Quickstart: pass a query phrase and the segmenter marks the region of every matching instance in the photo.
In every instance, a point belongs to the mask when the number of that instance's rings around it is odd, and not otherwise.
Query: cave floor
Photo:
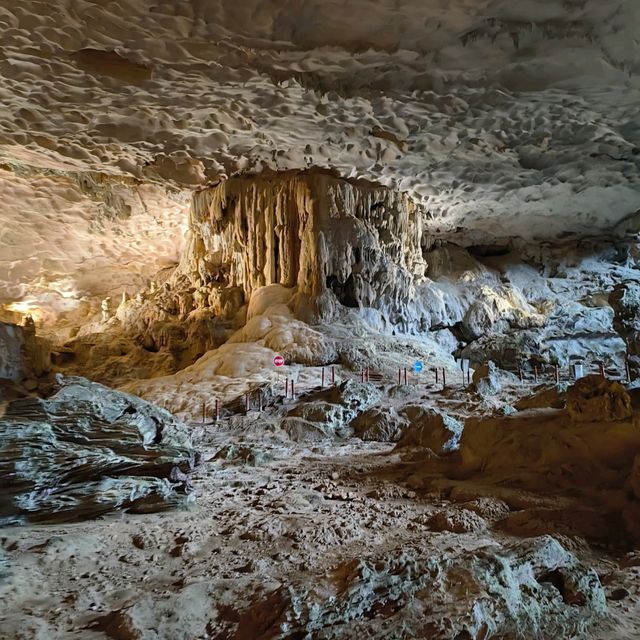
[[[217,638],[268,637],[237,632],[239,620],[250,606],[284,584],[312,584],[342,562],[410,548],[430,549],[434,554],[455,556],[472,549],[507,541],[514,537],[491,526],[484,530],[461,533],[433,531],[427,524],[432,513],[453,506],[436,493],[415,491],[393,480],[402,463],[390,444],[351,440],[295,444],[266,429],[263,418],[255,416],[236,422],[233,428],[197,427],[193,434],[195,443],[205,452],[205,463],[194,480],[195,498],[189,510],[141,515],[124,514],[76,524],[19,527],[3,529],[2,542],[8,556],[11,578],[1,589],[5,617],[0,632],[1,638]],[[577,536],[570,551],[597,570],[607,595],[611,624],[588,637],[614,639],[640,637],[640,555],[593,548]],[[403,638],[402,623],[391,614],[376,634],[364,637],[354,626],[354,637]]]

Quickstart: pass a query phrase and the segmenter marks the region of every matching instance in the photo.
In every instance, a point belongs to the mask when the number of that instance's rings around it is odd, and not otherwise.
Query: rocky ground
[[[295,413],[319,400],[305,400],[224,421],[217,426],[192,426],[192,440],[206,460],[193,478],[195,499],[187,509],[148,515],[117,514],[82,523],[4,528],[2,532],[3,566],[0,596],[4,602],[0,638],[227,638],[231,639],[286,638],[574,638],[626,639],[640,636],[640,558],[604,512],[591,518],[583,515],[594,507],[589,492],[531,492],[503,480],[502,486],[483,485],[481,477],[451,480],[439,465],[449,457],[446,438],[434,441],[434,434],[455,433],[449,426],[430,428],[430,449],[406,429],[399,443],[330,437],[288,426],[282,412]],[[402,406],[439,406],[458,424],[472,405],[477,412],[483,401],[479,396],[459,389],[446,392],[409,387],[395,397],[386,413],[416,420]],[[548,515],[563,512],[564,526]],[[515,388],[503,388],[501,395],[512,396]],[[424,483],[425,473],[441,480]]]

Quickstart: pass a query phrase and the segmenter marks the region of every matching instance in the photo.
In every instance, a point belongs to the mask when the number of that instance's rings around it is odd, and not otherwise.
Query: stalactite
[[[328,319],[340,303],[354,307],[372,307],[388,318],[402,323],[414,293],[414,285],[424,279],[426,264],[423,258],[422,211],[405,195],[371,183],[344,180],[322,172],[295,174],[234,178],[194,195],[189,224],[190,234],[187,251],[177,272],[211,291],[208,298],[220,311],[225,290],[236,288],[242,295],[233,297],[233,304],[246,303],[255,289],[276,283],[296,290],[294,310],[307,320]]]

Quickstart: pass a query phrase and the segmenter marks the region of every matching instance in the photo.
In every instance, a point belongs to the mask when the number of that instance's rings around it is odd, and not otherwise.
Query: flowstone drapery
[[[363,181],[353,182],[320,172],[231,179],[194,196],[189,223],[190,237],[175,278],[185,275],[200,299],[206,300],[223,315],[229,315],[234,305],[249,299],[254,290],[273,283],[297,288],[293,306],[300,317],[308,321],[332,318],[337,302],[346,306],[376,309],[393,324],[403,323],[408,305],[415,295],[415,284],[425,277],[426,263],[423,257],[423,211],[405,194]]]

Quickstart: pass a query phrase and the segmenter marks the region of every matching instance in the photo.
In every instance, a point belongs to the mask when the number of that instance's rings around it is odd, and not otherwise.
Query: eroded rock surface
[[[128,0],[3,1],[0,17],[0,317],[0,485],[0,522],[25,525],[5,528],[0,543],[0,631],[18,640],[94,635],[123,639],[336,638],[560,638],[626,640],[640,629],[640,585],[635,558],[620,559],[640,540],[640,449],[637,389],[613,381],[639,376],[640,90],[640,7],[637,0],[354,0],[338,3],[321,0]],[[67,375],[83,375],[121,391],[74,379],[52,394],[51,367]],[[464,383],[453,357],[470,359],[475,384]],[[190,510],[132,515],[186,502]],[[570,366],[579,360],[587,377],[575,385]],[[198,474],[191,440],[207,454]],[[183,496],[195,483],[199,504]],[[119,510],[117,517],[82,519]]]
[[[421,406],[404,406],[401,412],[402,416],[406,418],[410,425],[405,431],[397,445],[398,449],[417,447],[427,448],[438,454],[445,454],[457,450],[463,430],[463,425],[457,420],[440,411]]]
[[[166,509],[185,503],[183,495],[190,487],[189,475],[199,463],[200,458],[192,448],[185,430],[169,413],[139,399],[79,378],[60,379],[61,389],[49,399],[25,398],[11,401],[0,421],[0,449],[2,456],[0,471],[5,489],[0,504],[0,524],[34,522],[77,521],[121,509],[142,513]]]
[[[618,283],[610,294],[609,301],[615,313],[614,326],[626,343],[629,368],[633,373],[634,380],[640,376],[640,286],[636,283]]]
[[[351,422],[351,426],[356,436],[366,440],[385,442],[394,442],[398,441],[409,424],[406,418],[399,415],[393,407],[385,408],[373,408],[366,411]]]
[[[356,632],[363,636],[392,637],[400,622],[406,635],[444,639],[466,637],[517,636],[566,637],[581,633],[591,624],[603,619],[607,612],[606,600],[596,572],[582,565],[552,537],[528,540],[521,545],[481,547],[452,558],[425,555],[415,548],[380,557],[373,557],[340,564],[329,575],[319,578],[318,583],[303,582],[282,586],[240,614],[237,631],[232,637],[238,640],[263,639],[274,637],[309,637],[331,639],[353,636]]]

